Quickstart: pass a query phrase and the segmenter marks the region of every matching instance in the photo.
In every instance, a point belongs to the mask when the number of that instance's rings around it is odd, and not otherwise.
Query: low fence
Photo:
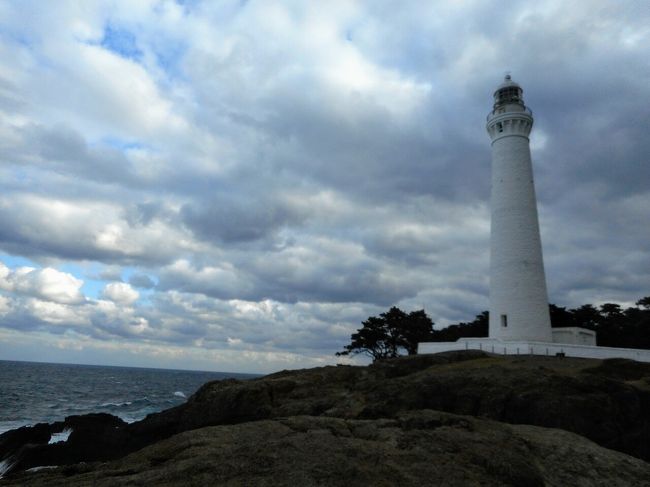
[[[435,353],[456,350],[481,350],[491,353],[509,355],[546,355],[550,356],[561,355],[574,357],[602,359],[611,358],[624,358],[644,362],[650,362],[650,350],[619,348],[553,343],[520,341],[514,342],[491,339],[467,338],[452,342],[423,342],[418,345],[418,354]]]

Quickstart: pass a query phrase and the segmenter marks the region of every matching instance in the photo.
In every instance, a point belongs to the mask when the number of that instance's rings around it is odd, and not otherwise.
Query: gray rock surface
[[[98,464],[82,464],[60,468],[54,471],[25,472],[5,482],[6,486],[112,486],[116,485],[179,486],[227,485],[232,486],[338,486],[342,485],[405,486],[439,485],[444,486],[513,486],[542,487],[642,486],[650,484],[650,465],[641,460],[603,448],[577,435],[557,430],[521,425],[508,425],[494,421],[427,410],[409,412],[392,419],[360,420],[303,416],[203,428],[179,434],[136,452],[120,460]]]

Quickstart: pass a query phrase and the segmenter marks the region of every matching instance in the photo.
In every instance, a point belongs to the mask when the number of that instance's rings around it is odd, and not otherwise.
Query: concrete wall
[[[611,358],[625,358],[643,362],[650,362],[650,350],[646,350],[578,345],[572,344],[563,344],[528,341],[504,341],[487,338],[466,338],[453,342],[428,342],[420,343],[418,347],[418,354],[436,353],[455,350],[482,350],[489,353],[512,355],[545,355],[554,356],[559,353],[574,357],[602,359]]]
[[[578,327],[563,327],[561,328],[553,328],[552,330],[553,342],[559,344],[571,344],[592,346],[596,346],[597,343],[596,338],[596,331]]]

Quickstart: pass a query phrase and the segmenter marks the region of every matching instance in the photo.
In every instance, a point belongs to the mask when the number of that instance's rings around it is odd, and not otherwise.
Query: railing
[[[504,113],[525,113],[531,116],[532,118],[533,114],[533,113],[531,109],[526,106],[523,106],[523,110],[522,110],[518,112],[501,112]],[[496,109],[495,109],[488,113],[486,117],[486,121],[489,121],[496,114]]]
[[[429,353],[436,353],[455,350],[481,350],[485,352],[507,355],[531,354],[538,355],[548,355],[553,356],[557,355],[584,358],[604,359],[609,358],[625,358],[642,362],[650,362],[650,350],[642,349],[632,349],[609,347],[602,347],[590,345],[569,344],[538,342],[516,341],[509,342],[490,339],[472,338],[468,339],[461,339],[456,342],[423,342],[418,345],[418,354]]]

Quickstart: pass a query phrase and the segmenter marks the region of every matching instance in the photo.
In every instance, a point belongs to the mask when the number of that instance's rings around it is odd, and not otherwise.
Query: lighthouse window
[[[508,324],[507,315],[503,314],[500,318],[501,318],[501,326],[503,327],[507,327]]]
[[[512,87],[510,88],[504,88],[498,92],[498,101],[501,103],[518,102],[520,98],[520,89]]]
[[[497,123],[497,126],[498,132],[503,132],[503,127],[502,123],[498,122],[500,123]]]

